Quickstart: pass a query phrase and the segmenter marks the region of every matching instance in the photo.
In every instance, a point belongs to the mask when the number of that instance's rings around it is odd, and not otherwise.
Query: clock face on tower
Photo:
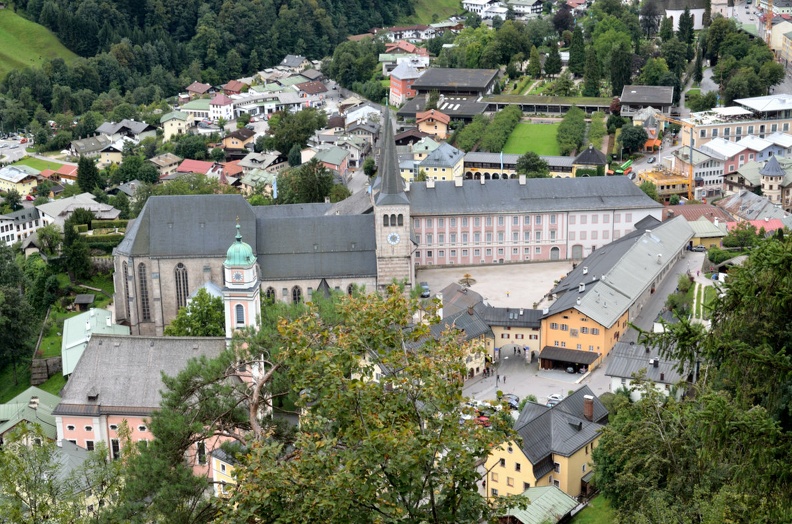
[[[400,241],[400,237],[398,233],[394,232],[393,232],[388,235],[387,240],[391,245],[397,245]]]
[[[237,271],[233,273],[232,277],[234,282],[241,282],[243,278],[243,276],[242,272]]]

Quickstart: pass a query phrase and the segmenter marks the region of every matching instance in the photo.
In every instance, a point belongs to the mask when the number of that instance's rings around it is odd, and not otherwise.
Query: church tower
[[[256,263],[257,259],[250,245],[242,241],[242,237],[239,224],[237,221],[235,242],[227,249],[227,257],[223,264],[224,278],[223,296],[225,311],[225,324],[226,338],[229,342],[236,330],[250,327],[259,328],[261,319],[260,282]]]
[[[404,188],[404,182],[400,174],[390,113],[386,108],[382,134],[378,169],[379,175],[379,184],[375,189],[373,198],[376,229],[377,259],[377,289],[382,291],[395,280],[406,281],[406,291],[410,292],[414,284],[413,243],[411,236],[410,203]]]

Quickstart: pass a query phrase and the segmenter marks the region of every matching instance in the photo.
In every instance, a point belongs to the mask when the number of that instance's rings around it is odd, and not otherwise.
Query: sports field
[[[69,61],[77,56],[63,46],[51,32],[45,27],[30,21],[14,13],[10,6],[6,3],[7,8],[0,10],[0,78],[6,75],[10,70],[41,65],[46,59],[60,57]]]
[[[504,153],[513,154],[523,154],[529,151],[532,151],[540,155],[553,156],[561,155],[556,139],[556,137],[560,123],[548,124],[538,124],[520,123],[515,128],[504,147]]]

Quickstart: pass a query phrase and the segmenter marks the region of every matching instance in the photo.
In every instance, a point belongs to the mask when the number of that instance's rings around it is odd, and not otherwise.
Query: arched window
[[[292,289],[292,299],[293,303],[298,303],[302,302],[302,291],[300,287],[295,285]]]
[[[390,217],[390,222],[391,226],[395,226],[397,222],[396,216],[395,214],[391,214]]]
[[[403,226],[404,224],[404,216],[401,214],[399,214],[397,218],[398,218],[398,226]]]
[[[245,313],[243,305],[238,304],[235,306],[235,310],[236,322],[237,326],[245,326]]]
[[[352,294],[353,296],[354,288],[354,284],[350,284],[347,288],[347,294],[351,296]]]
[[[123,310],[124,318],[129,318],[129,296],[128,273],[128,265],[126,261],[122,265],[123,276],[122,274],[123,282],[124,295],[123,300]]]
[[[179,263],[176,267],[174,271],[176,289],[177,307],[177,312],[178,309],[187,305],[187,299],[189,295],[188,284],[188,277],[187,270],[183,263]]]
[[[274,303],[274,302],[276,298],[276,293],[273,287],[268,287],[265,292],[265,296],[266,298],[269,303]]]
[[[140,290],[140,300],[141,316],[143,321],[150,321],[151,317],[149,301],[149,297],[147,279],[147,272],[145,264],[141,263],[138,266],[138,275]]]
[[[383,226],[387,227],[390,225],[389,220],[389,216],[387,215],[383,215]]]

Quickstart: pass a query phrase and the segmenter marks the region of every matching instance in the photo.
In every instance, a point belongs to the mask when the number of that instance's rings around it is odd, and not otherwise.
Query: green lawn
[[[528,151],[532,151],[540,155],[553,156],[561,155],[556,139],[558,128],[561,123],[551,124],[536,124],[520,123],[516,127],[504,147],[504,153],[513,154],[523,154]]]
[[[457,14],[462,12],[461,6],[459,0],[416,0],[414,6],[415,10],[415,14],[403,21],[410,23],[417,23],[428,24],[434,22],[433,15],[437,15],[436,21],[443,21],[452,15]]]
[[[47,161],[36,158],[26,157],[16,162],[11,165],[24,165],[40,171],[47,169],[56,170],[60,168],[64,164],[55,162]]]
[[[19,16],[10,7],[0,11],[0,78],[4,77],[10,70],[34,66],[40,66],[45,60],[58,57],[62,58],[68,62],[78,56],[65,48],[49,30],[42,26]]]
[[[20,362],[17,367],[18,384],[14,384],[14,377],[13,368],[10,364],[0,371],[0,403],[5,403],[20,393],[24,391],[29,387],[30,379],[30,364],[29,355],[20,358]]]
[[[41,389],[50,393],[54,395],[59,396],[62,388],[65,387],[66,382],[66,378],[61,373],[57,373],[49,378],[46,382],[38,386]]]
[[[593,499],[588,506],[579,513],[571,520],[571,524],[609,524],[615,521],[615,512],[610,506],[609,501],[600,495]]]

